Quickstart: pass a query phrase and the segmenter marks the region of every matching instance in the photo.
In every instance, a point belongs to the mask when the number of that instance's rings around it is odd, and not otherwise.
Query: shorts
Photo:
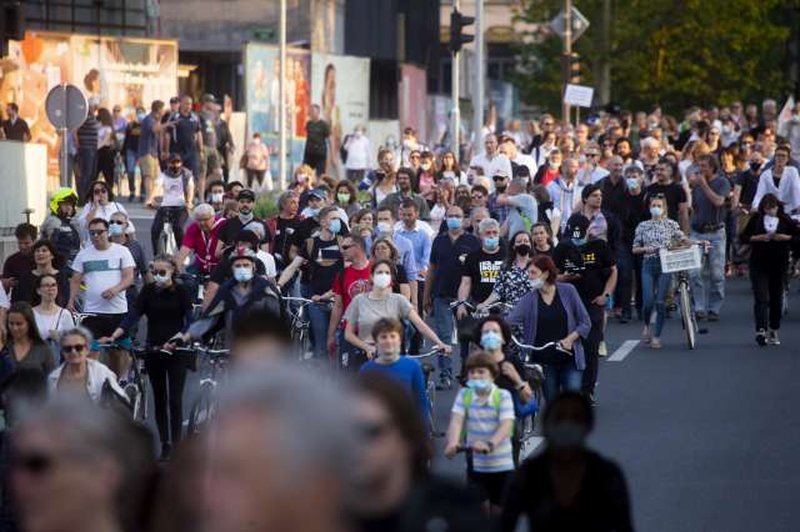
[[[208,176],[208,174],[217,170],[221,170],[221,159],[218,151],[214,148],[210,148],[206,147],[205,152],[205,156],[201,159],[200,166],[200,175]]]
[[[151,155],[145,155],[140,157],[138,162],[140,166],[142,175],[145,176],[155,177],[159,175],[160,170],[158,161],[156,157]]]
[[[96,340],[99,338],[104,337],[111,336],[113,333],[119,326],[126,314],[98,314],[85,317],[81,324],[91,332]]]
[[[482,501],[488,500],[492,505],[499,506],[503,503],[506,486],[511,476],[512,471],[493,472],[477,472],[473,471],[468,473],[468,484],[477,490],[480,495]]]

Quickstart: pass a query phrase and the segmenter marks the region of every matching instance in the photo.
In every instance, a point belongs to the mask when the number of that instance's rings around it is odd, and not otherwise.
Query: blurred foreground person
[[[576,392],[565,392],[549,404],[544,416],[544,433],[547,443],[544,451],[523,463],[513,478],[506,493],[501,530],[507,532],[518,530],[517,521],[522,513],[528,520],[528,531],[547,532],[575,531],[590,532],[633,532],[629,497],[624,475],[618,465],[586,447],[586,440],[593,427],[594,419],[592,407],[585,396]]]
[[[27,413],[13,430],[10,478],[20,529],[30,532],[110,532],[142,530],[140,519],[146,514],[145,500],[155,468],[152,439],[148,430],[107,409],[102,409],[83,399],[64,397]]]
[[[357,420],[358,449],[360,460],[355,490],[351,492],[351,507],[355,530],[362,532],[411,532],[437,530],[453,532],[485,531],[488,524],[482,512],[479,499],[456,485],[431,477],[428,470],[430,451],[426,430],[409,393],[388,376],[371,372],[361,376],[357,384],[357,395],[354,409]]]
[[[278,314],[266,309],[251,309],[234,322],[232,330],[233,336],[231,347],[231,355],[236,364],[247,367],[255,365],[289,359],[292,351],[292,342],[289,329]]]
[[[347,529],[343,510],[344,498],[352,492],[351,481],[356,430],[351,413],[351,401],[344,392],[289,367],[266,363],[262,369],[250,368],[231,379],[229,389],[221,398],[218,416],[208,436],[201,500],[194,505],[204,513],[197,530],[208,532],[256,531],[305,532],[339,532]]]

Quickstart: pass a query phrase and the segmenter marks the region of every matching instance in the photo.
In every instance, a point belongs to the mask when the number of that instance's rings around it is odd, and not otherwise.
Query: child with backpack
[[[468,482],[480,490],[483,503],[488,513],[499,512],[505,486],[514,468],[511,437],[515,415],[512,396],[508,391],[498,387],[494,382],[499,372],[499,366],[488,353],[480,351],[469,355],[464,368],[468,377],[467,386],[459,391],[452,409],[445,454],[450,459],[458,452],[460,444],[472,450],[467,461]]]

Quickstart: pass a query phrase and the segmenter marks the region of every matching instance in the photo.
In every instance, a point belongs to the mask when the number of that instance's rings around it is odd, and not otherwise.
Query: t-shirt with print
[[[318,236],[307,240],[299,250],[299,255],[309,262],[305,270],[303,280],[310,283],[313,295],[321,295],[330,290],[338,272],[342,271],[343,260],[339,246],[336,238],[326,241]]]
[[[482,302],[490,295],[496,282],[499,278],[502,267],[506,258],[506,253],[502,246],[494,253],[490,254],[486,252],[481,248],[468,254],[465,260],[462,272],[462,276],[470,277],[472,282],[471,299],[477,302]]]
[[[133,257],[127,248],[119,244],[111,243],[108,249],[101,251],[92,246],[88,246],[80,251],[73,261],[72,268],[77,272],[82,273],[86,287],[84,298],[84,310],[89,313],[106,314],[122,314],[127,312],[128,308],[125,291],[118,292],[113,298],[106,300],[101,296],[104,291],[116,285],[121,281],[123,269],[135,266]]]
[[[598,296],[603,294],[606,282],[610,274],[610,268],[616,264],[606,241],[601,240],[591,240],[583,246],[575,246],[572,242],[564,241],[557,246],[554,253],[554,261],[560,272],[567,273],[576,273],[580,275],[579,279],[571,282],[575,287],[585,303],[590,302]]]
[[[349,323],[353,323],[356,329],[358,337],[363,341],[373,344],[372,333],[373,326],[382,318],[394,318],[400,320],[406,319],[412,309],[410,301],[404,296],[392,292],[382,299],[374,298],[371,293],[363,293],[354,297],[345,314],[345,320]]]
[[[469,392],[472,396],[469,406],[465,407],[464,398],[467,393],[468,388],[462,388],[458,393],[451,412],[463,416],[466,436],[466,445],[471,446],[480,441],[486,442],[495,434],[501,422],[505,420],[514,420],[515,416],[512,396],[508,391],[495,386],[488,396],[482,397],[473,391]],[[473,471],[488,473],[510,471],[514,469],[511,440],[508,436],[489,454],[475,453],[473,457]],[[499,409],[497,400],[492,401],[492,394],[500,393]]]
[[[365,293],[370,291],[372,287],[371,278],[371,264],[367,263],[367,266],[362,269],[357,269],[352,266],[346,267],[341,273],[336,275],[333,282],[332,289],[335,294],[341,296],[343,304],[342,308],[345,312],[350,304],[353,298],[360,294]]]

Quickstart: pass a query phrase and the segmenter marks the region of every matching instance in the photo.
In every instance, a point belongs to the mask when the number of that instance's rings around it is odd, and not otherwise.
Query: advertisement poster
[[[426,106],[420,103],[427,101],[427,75],[425,69],[412,65],[402,64],[401,69],[401,79],[399,89],[399,116],[402,127],[413,127],[417,132],[417,138],[425,142],[430,142],[427,126]]]
[[[312,102],[320,105],[322,118],[332,125],[328,152],[327,173],[337,178],[345,175],[340,155],[340,149],[346,135],[352,134],[357,125],[366,126],[369,119],[369,103],[370,59],[326,54],[312,54]],[[370,132],[367,132],[371,139],[375,141]]]
[[[278,147],[280,93],[279,89],[280,63],[278,48],[274,46],[249,43],[245,47],[245,97],[248,122],[248,137],[257,132],[261,133],[263,140],[270,148],[272,154],[271,167],[274,176],[278,167],[277,157]],[[287,53],[286,119],[288,144],[291,155],[291,168],[302,163],[306,133],[305,129],[310,103],[310,57],[307,51],[291,48]]]
[[[131,117],[139,104],[147,109],[154,99],[167,100],[177,93],[178,50],[176,42],[146,39],[102,37],[42,32],[27,32],[24,41],[10,41],[8,57],[0,58],[0,105],[15,101],[20,107],[20,114],[30,125],[33,141],[47,144],[51,171],[57,173],[57,152],[60,138],[46,117],[44,103],[49,89],[60,83],[70,83],[80,88],[91,102],[110,109],[115,105],[120,105],[125,116]]]

